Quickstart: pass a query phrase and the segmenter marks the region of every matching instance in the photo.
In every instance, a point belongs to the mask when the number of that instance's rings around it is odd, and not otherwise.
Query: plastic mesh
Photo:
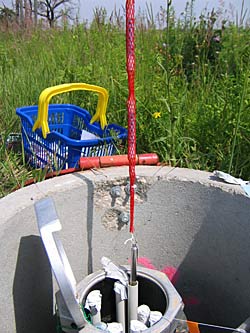
[[[130,187],[130,232],[133,233],[134,231],[134,205],[135,183],[136,146],[136,105],[134,84],[135,74],[135,40],[134,36],[135,24],[135,20],[134,16],[135,12],[135,0],[127,0],[126,3],[126,50],[127,62],[128,84],[129,94],[127,103],[128,119],[128,155],[129,165]]]

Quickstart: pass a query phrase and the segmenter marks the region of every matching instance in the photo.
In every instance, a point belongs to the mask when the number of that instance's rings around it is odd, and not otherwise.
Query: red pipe
[[[86,170],[92,168],[98,168],[116,166],[120,166],[129,165],[128,155],[112,155],[114,156],[92,157],[84,157],[80,158],[79,165],[82,170]],[[136,155],[136,164],[139,165],[154,165],[158,164],[159,160],[158,154],[154,153],[149,153],[147,154],[142,154]]]
[[[65,169],[58,171],[51,172],[45,175],[44,179],[54,178],[53,177],[67,174],[89,169],[96,168],[110,167],[121,166],[129,165],[129,163],[127,155],[112,155],[114,156],[92,157],[84,157],[80,158],[79,163],[79,168],[73,168]],[[136,155],[136,165],[157,165],[159,162],[159,156],[155,153],[149,153],[147,154],[142,154]],[[26,186],[36,183],[36,179],[33,178],[28,180],[23,184]],[[21,186],[17,186],[15,190],[21,188]]]

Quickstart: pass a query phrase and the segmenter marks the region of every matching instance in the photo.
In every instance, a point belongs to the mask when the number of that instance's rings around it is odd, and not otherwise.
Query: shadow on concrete
[[[77,173],[72,174],[78,178],[79,178],[84,182],[86,183],[88,189],[87,192],[87,243],[88,247],[87,251],[88,251],[87,259],[88,275],[92,273],[93,273],[93,253],[92,249],[93,249],[92,244],[93,230],[93,218],[94,202],[93,204],[94,196],[94,187],[93,182],[81,174]]]
[[[237,327],[250,315],[250,290],[249,286],[250,260],[250,243],[249,239],[250,227],[249,221],[250,211],[249,199],[242,196],[238,196],[215,189],[203,189],[206,193],[207,205],[204,205],[205,215],[200,228],[194,238],[188,252],[178,270],[179,276],[178,280],[175,286],[186,303],[185,312],[188,319],[212,324],[233,327]],[[219,332],[215,329],[203,328],[200,332]]]
[[[50,265],[41,240],[39,236],[32,235],[21,238],[19,247],[16,267],[13,286],[13,298],[17,333],[33,333],[56,332],[56,320],[53,314],[53,296],[52,275]]]

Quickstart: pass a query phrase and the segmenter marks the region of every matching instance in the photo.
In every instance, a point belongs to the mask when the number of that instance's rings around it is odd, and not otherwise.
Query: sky
[[[250,15],[250,0],[194,0],[194,13],[197,17],[205,7],[209,10],[213,8],[218,9],[218,7],[222,5],[228,11],[227,15],[231,18],[235,18],[236,14],[236,9],[240,13],[242,1],[244,1],[244,8],[248,10],[248,18]],[[118,9],[123,7],[121,6],[125,6],[126,0],[72,0],[79,8],[79,15],[81,20],[91,20],[93,16],[93,12],[94,8],[99,7],[105,7],[109,15],[115,7]],[[142,10],[146,10],[146,3],[152,4],[154,14],[158,13],[161,6],[165,9],[167,0],[135,0],[136,10],[140,7]],[[172,4],[175,9],[176,13],[178,17],[185,8],[186,0],[172,0]],[[0,0],[0,6],[5,5],[11,7],[11,4],[15,2],[14,0]],[[230,8],[230,4],[234,9],[233,13]]]
[[[194,13],[198,16],[202,11],[206,7],[209,11],[213,8],[218,9],[218,7],[222,5],[227,11],[227,15],[235,17],[237,9],[239,14],[240,13],[242,2],[242,0],[212,0],[208,1],[204,0],[194,0]],[[125,5],[126,0],[79,0],[78,2],[80,5],[80,17],[88,20],[92,18],[93,14],[93,9],[98,6],[99,7],[105,7],[108,13],[111,13],[116,5],[116,8],[120,8]],[[161,6],[165,9],[167,0],[135,0],[135,2],[137,11],[139,7],[145,10],[146,7],[146,3],[150,4],[151,2],[153,9],[155,15],[159,11]],[[172,0],[172,4],[175,9],[177,16],[178,16],[185,10],[186,0]],[[248,10],[248,17],[250,14],[250,0],[244,0],[244,8]],[[234,9],[232,13],[232,8]]]

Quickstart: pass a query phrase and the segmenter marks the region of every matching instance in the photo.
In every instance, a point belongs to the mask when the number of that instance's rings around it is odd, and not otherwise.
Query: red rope
[[[126,3],[126,56],[127,64],[128,84],[129,94],[127,102],[128,122],[128,155],[129,165],[130,187],[130,232],[133,233],[134,231],[134,206],[135,184],[135,175],[136,153],[136,105],[134,84],[135,74],[135,40],[134,36],[135,14],[135,0],[127,0]]]

